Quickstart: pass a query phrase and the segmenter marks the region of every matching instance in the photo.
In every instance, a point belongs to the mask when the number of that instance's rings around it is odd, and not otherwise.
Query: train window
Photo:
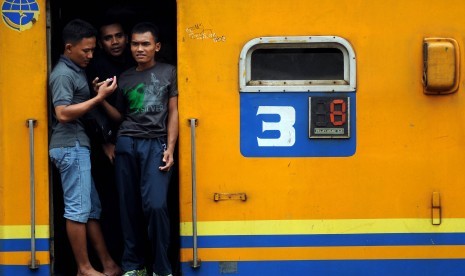
[[[248,42],[242,50],[240,60],[240,92],[278,92],[287,91],[291,92],[332,91],[355,91],[355,54],[350,44],[343,38],[331,36],[316,36],[312,37],[263,37],[254,39]]]
[[[251,78],[250,83],[258,83],[263,80],[335,80],[344,81],[343,55],[341,50],[334,48],[282,48],[280,49],[258,49],[252,52],[251,61]]]

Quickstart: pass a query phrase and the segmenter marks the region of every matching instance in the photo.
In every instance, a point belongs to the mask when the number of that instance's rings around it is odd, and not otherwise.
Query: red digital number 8
[[[340,126],[346,123],[346,103],[341,99],[334,99],[330,104],[330,119],[331,123],[335,126]],[[340,110],[335,110],[335,106],[337,105],[339,105],[341,106]],[[341,119],[336,121],[335,118],[335,116],[341,116]]]

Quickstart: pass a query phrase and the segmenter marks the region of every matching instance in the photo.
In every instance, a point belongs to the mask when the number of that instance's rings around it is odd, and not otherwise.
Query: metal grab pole
[[[193,118],[189,119],[191,130],[191,160],[192,182],[192,220],[193,242],[193,260],[190,267],[196,268],[200,267],[200,260],[198,259],[197,236],[197,209],[196,180],[196,154],[195,133],[195,129],[197,125],[197,119]]]
[[[30,200],[31,222],[31,260],[29,264],[29,269],[38,269],[38,263],[36,259],[35,235],[35,184],[34,155],[34,128],[37,124],[37,121],[34,119],[27,119],[27,125],[29,129],[29,139],[30,161]]]

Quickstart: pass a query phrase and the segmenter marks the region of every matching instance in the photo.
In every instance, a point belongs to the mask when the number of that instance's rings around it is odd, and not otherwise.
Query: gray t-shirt
[[[52,71],[49,80],[49,84],[51,92],[52,102],[54,108],[61,105],[69,105],[84,102],[90,98],[90,91],[86,76],[84,69],[78,66],[68,58],[62,55],[54,69]],[[78,140],[81,146],[90,147],[89,139],[85,132],[84,125],[79,119],[66,123],[59,123],[54,114],[53,127],[49,148],[70,147],[74,147]]]
[[[128,136],[140,138],[155,138],[167,135],[168,102],[169,98],[178,96],[176,68],[172,65],[158,62],[152,68],[142,71],[136,71],[134,67],[127,70],[121,74],[118,83],[119,90],[118,91],[116,106],[124,117],[118,132],[118,136]]]

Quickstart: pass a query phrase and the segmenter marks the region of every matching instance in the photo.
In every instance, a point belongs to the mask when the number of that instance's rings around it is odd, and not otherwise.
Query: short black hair
[[[133,33],[139,34],[149,32],[154,36],[155,40],[155,42],[159,42],[159,28],[154,24],[150,22],[139,22],[141,23],[137,23],[132,29],[131,34],[135,34]]]
[[[106,18],[99,22],[98,29],[98,38],[101,39],[102,39],[102,28],[107,26],[114,25],[119,25],[124,33],[125,35],[127,32],[127,30],[126,30],[124,25],[116,19],[112,18]]]
[[[86,38],[95,37],[97,36],[97,31],[94,26],[87,22],[81,19],[73,19],[64,26],[62,33],[63,44],[69,43],[73,44],[79,43],[82,39]]]
[[[107,16],[107,17],[102,18],[98,23],[98,28],[100,29],[102,27],[115,24],[123,25],[121,21],[120,23],[120,20],[114,17]]]

